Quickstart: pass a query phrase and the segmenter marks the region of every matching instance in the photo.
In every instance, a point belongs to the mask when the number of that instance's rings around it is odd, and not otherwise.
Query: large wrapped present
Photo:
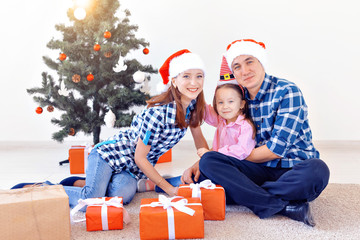
[[[69,153],[70,173],[73,174],[84,174],[87,166],[87,162],[88,156],[92,148],[91,146],[74,145],[69,149]]]
[[[178,197],[168,198],[160,194],[158,199],[141,199],[141,206],[139,216],[140,220],[140,239],[146,240],[147,239],[176,239],[199,238],[204,238],[204,219],[202,206],[199,198],[188,198]]]
[[[81,199],[78,201],[78,205],[74,207],[71,211],[71,215],[74,222],[86,221],[86,225],[87,231],[112,230],[123,229],[123,224],[125,216],[127,219],[127,213],[123,207],[123,202],[121,197],[104,197],[102,198],[95,198]],[[80,219],[74,220],[74,217],[77,212],[85,206],[87,206],[85,217],[85,219]]]
[[[33,240],[44,239],[63,240],[70,239],[70,213],[68,196],[61,185],[50,185],[48,186],[36,186],[27,188],[8,190],[0,190],[0,229],[1,239],[22,239]]]
[[[204,214],[204,220],[225,220],[225,211],[226,205],[224,188],[219,185],[216,185],[211,182],[212,181],[207,179],[199,183],[187,185],[183,184],[180,185],[178,191],[178,195],[188,198],[191,197],[199,197],[203,206]]]
[[[171,162],[172,160],[172,149],[169,149],[169,150],[159,157],[158,161],[156,162],[158,163]]]

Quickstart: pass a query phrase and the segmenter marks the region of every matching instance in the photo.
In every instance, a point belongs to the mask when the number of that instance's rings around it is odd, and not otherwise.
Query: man
[[[205,179],[211,179],[214,183],[222,185],[226,192],[227,203],[246,206],[262,219],[278,214],[286,216],[294,220],[300,221],[310,226],[315,226],[308,203],[318,197],[328,184],[329,176],[329,170],[325,163],[319,159],[319,152],[313,147],[312,136],[307,117],[307,107],[300,89],[292,82],[266,74],[266,52],[264,44],[250,39],[236,40],[228,46],[225,56],[227,62],[237,82],[246,88],[246,94],[252,117],[257,129],[256,136],[256,147],[244,161],[212,151],[205,153],[200,160],[184,172],[181,181],[188,183]],[[198,140],[196,144],[197,148],[207,146],[200,127],[191,130],[194,138]]]

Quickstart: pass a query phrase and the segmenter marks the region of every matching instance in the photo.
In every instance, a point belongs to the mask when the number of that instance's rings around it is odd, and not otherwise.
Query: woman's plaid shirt
[[[119,132],[119,134],[114,136],[107,141],[99,143],[95,147],[103,159],[108,162],[110,166],[116,172],[120,172],[125,170],[138,179],[146,177],[141,171],[135,163],[134,157],[136,145],[138,140],[141,139],[145,145],[152,145],[147,157],[150,163],[154,166],[160,156],[170,149],[179,142],[181,138],[185,135],[187,128],[181,129],[175,125],[176,111],[176,105],[174,101],[165,105],[152,107],[144,110],[139,114],[135,116],[130,127]],[[191,111],[195,108],[196,101],[194,99],[190,104],[187,109],[186,119],[189,120]]]

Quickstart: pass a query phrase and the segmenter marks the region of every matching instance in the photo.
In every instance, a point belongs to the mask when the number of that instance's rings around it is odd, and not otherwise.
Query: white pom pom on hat
[[[193,53],[186,49],[185,49],[178,51],[170,56],[164,63],[159,70],[160,75],[162,76],[163,82],[166,86],[168,84],[169,80],[177,76],[181,73],[187,70],[194,69],[201,69],[205,75],[205,67],[203,62],[201,58],[197,54]]]
[[[226,58],[229,68],[232,69],[231,66],[235,58],[241,55],[250,55],[258,59],[259,61],[262,65],[265,71],[267,67],[267,57],[266,53],[265,44],[262,42],[258,42],[252,39],[240,39],[242,40],[237,40],[228,45],[226,53],[224,55]]]

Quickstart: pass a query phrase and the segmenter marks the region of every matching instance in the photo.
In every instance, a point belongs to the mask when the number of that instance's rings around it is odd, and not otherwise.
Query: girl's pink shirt
[[[229,124],[227,124],[225,119],[218,115],[216,113],[212,106],[206,104],[205,118],[205,122],[217,128],[215,134],[212,146],[213,150],[242,160],[249,156],[251,152],[254,148],[256,143],[254,139],[252,138],[253,134],[253,129],[250,123],[246,120],[245,120],[243,115],[239,115],[236,121]]]

